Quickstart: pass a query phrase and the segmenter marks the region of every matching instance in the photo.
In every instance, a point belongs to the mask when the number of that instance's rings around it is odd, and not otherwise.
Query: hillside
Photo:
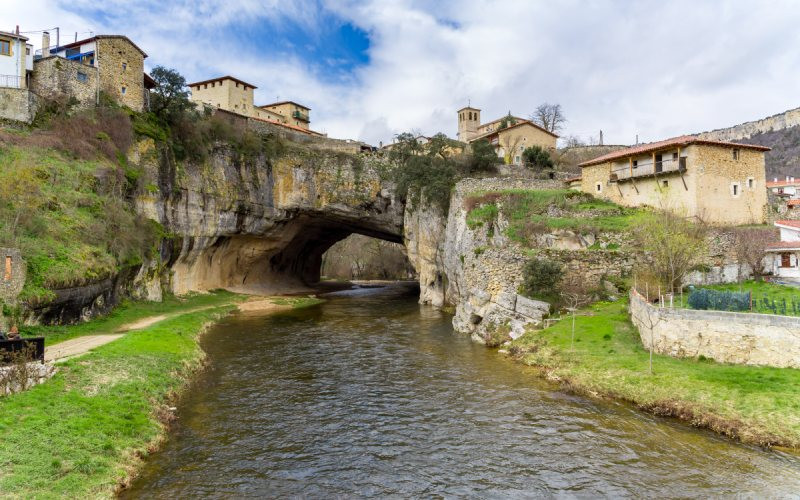
[[[748,138],[736,142],[766,146],[772,149],[766,153],[766,175],[768,180],[778,177],[779,179],[788,176],[800,177],[800,125],[788,128],[770,131],[756,134]]]

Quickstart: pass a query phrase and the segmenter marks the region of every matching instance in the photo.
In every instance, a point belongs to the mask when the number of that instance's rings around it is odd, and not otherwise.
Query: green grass
[[[526,244],[530,233],[544,230],[561,229],[583,232],[621,232],[633,229],[648,214],[642,210],[622,207],[611,202],[594,198],[590,195],[569,190],[532,190],[515,189],[492,192],[471,192],[467,200],[473,207],[467,214],[467,224],[470,229],[474,229],[497,218],[499,211],[510,221],[506,234],[515,241]],[[563,216],[553,217],[548,215],[548,210],[552,206],[565,212]]]
[[[20,248],[27,265],[27,278],[20,299],[24,301],[46,301],[52,297],[52,289],[94,281],[113,275],[121,269],[142,261],[159,229],[156,223],[146,221],[134,213],[133,206],[124,198],[128,183],[121,175],[122,167],[112,164],[106,159],[80,160],[53,149],[38,147],[21,147],[0,142],[0,221],[0,245]]]
[[[574,353],[570,353],[571,321],[566,319],[545,330],[529,332],[512,343],[511,349],[527,364],[542,367],[582,392],[606,395],[630,401],[644,408],[693,420],[694,424],[701,425],[756,443],[776,443],[800,448],[800,370],[721,364],[706,360],[681,359],[657,355],[653,356],[653,375],[648,372],[649,353],[642,347],[637,332],[628,319],[625,300],[612,303],[598,303],[583,311],[576,319]]]
[[[23,326],[21,332],[23,336],[45,336],[47,346],[84,335],[105,334],[115,333],[122,326],[147,317],[175,313],[205,307],[213,307],[225,305],[244,300],[247,297],[222,290],[218,290],[207,294],[190,294],[179,298],[171,295],[165,296],[163,302],[125,301],[106,316],[87,322],[74,325],[62,326]]]
[[[762,281],[746,281],[740,284],[731,284],[704,286],[700,286],[696,288],[709,288],[722,291],[743,292],[751,291],[752,295],[753,305],[753,312],[768,314],[783,314],[781,304],[785,299],[786,305],[786,310],[785,315],[791,315],[795,316],[800,315],[800,288]],[[766,297],[770,305],[774,299],[777,306],[777,311],[773,311],[770,307],[765,306],[763,299]],[[688,308],[688,300],[686,300],[684,305]],[[795,308],[792,307],[792,301],[795,301]]]
[[[28,391],[0,399],[0,495],[15,498],[85,498],[110,497],[119,481],[126,477],[138,454],[143,454],[163,436],[163,429],[153,411],[167,402],[167,395],[179,389],[193,368],[198,367],[203,354],[196,341],[202,326],[230,310],[233,306],[222,307],[181,315],[131,333],[88,354],[62,364],[53,379]]]
[[[311,306],[325,302],[325,300],[314,297],[275,297],[270,299],[273,304],[280,305],[288,305],[295,309],[297,309]]]

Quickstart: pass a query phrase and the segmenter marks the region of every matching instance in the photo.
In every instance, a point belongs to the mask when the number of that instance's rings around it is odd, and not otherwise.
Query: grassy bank
[[[574,346],[571,350],[571,321],[564,320],[545,330],[529,332],[512,343],[510,352],[524,363],[541,368],[546,374],[580,393],[618,398],[632,402],[642,409],[661,415],[678,417],[700,427],[705,427],[749,443],[800,448],[800,370],[720,364],[706,360],[680,359],[657,355],[653,356],[653,375],[648,370],[649,354],[642,346],[635,329],[628,319],[626,302],[620,301],[612,303],[598,303],[585,310],[576,319]]]
[[[140,457],[157,445],[164,435],[163,421],[169,420],[168,403],[193,371],[201,365],[203,354],[196,340],[204,327],[235,308],[235,303],[245,298],[224,291],[180,299],[171,296],[162,303],[126,303],[107,317],[79,325],[64,327],[39,327],[27,332],[58,340],[94,333],[108,333],[137,320],[166,314],[166,319],[143,329],[130,332],[120,339],[59,365],[59,371],[51,380],[28,391],[0,399],[0,496],[31,498],[111,496],[119,483],[130,476]]]
[[[65,326],[27,326],[22,329],[23,336],[44,336],[48,346],[73,338],[85,335],[110,334],[119,331],[124,326],[145,318],[161,315],[170,315],[201,308],[217,307],[244,300],[246,297],[222,290],[218,290],[211,293],[201,294],[191,294],[180,297],[169,295],[165,296],[162,302],[126,301],[116,308],[108,315],[88,322]]]

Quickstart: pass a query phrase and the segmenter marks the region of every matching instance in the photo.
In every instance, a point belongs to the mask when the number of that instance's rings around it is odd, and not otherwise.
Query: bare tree
[[[775,240],[776,232],[773,228],[737,228],[734,233],[734,251],[736,255],[740,279],[743,272],[743,266],[748,266],[752,273],[753,279],[760,280],[764,273],[763,262],[767,254],[766,247],[769,242]]]
[[[561,108],[560,104],[543,103],[538,106],[530,118],[534,123],[551,132],[556,133],[562,129],[566,119]]]
[[[518,151],[519,146],[522,141],[522,135],[515,135],[507,134],[504,138],[501,144],[504,150],[504,160],[506,165],[513,163],[514,154]],[[522,152],[520,150],[519,152],[521,157]]]
[[[706,237],[707,230],[704,225],[690,222],[665,210],[656,213],[647,218],[639,225],[636,234],[639,243],[650,259],[650,270],[671,293],[681,289],[685,276],[703,262],[706,252]]]
[[[565,290],[560,292],[562,299],[566,305],[566,309],[571,313],[572,319],[572,326],[570,348],[571,355],[574,351],[575,323],[576,313],[579,308],[591,302],[591,297],[587,295],[583,289],[577,288],[573,290]]]

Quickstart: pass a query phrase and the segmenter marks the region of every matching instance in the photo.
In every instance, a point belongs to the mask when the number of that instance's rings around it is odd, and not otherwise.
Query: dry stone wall
[[[96,105],[99,89],[98,72],[97,68],[74,61],[52,56],[35,61],[32,76],[31,88],[34,93],[46,99],[58,99],[66,96],[76,99],[81,107],[90,107]]]
[[[35,95],[27,89],[11,88],[0,88],[0,119],[31,123],[35,117],[38,107],[38,100]]]
[[[800,368],[800,318],[784,316],[717,311],[708,311],[662,308],[651,305],[637,291],[630,291],[630,313],[632,322],[637,328],[644,347],[649,349],[651,345],[656,353],[677,357],[697,357],[702,356],[724,363]]]

